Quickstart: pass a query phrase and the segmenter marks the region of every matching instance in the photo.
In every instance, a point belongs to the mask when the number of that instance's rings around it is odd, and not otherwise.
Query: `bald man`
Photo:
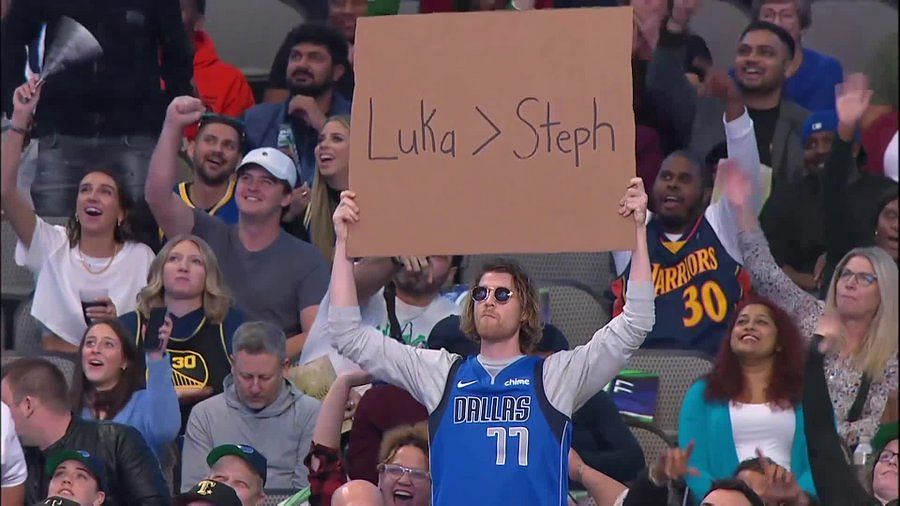
[[[384,504],[381,493],[377,487],[371,483],[365,480],[354,480],[346,483],[336,490],[332,497],[332,506],[384,506]]]

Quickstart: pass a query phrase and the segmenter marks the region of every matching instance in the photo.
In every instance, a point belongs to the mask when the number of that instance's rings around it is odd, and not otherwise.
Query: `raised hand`
[[[173,327],[173,322],[170,315],[166,313],[163,322],[158,331],[159,347],[155,350],[149,351],[148,353],[151,358],[158,361],[166,351],[168,342],[171,336]],[[145,325],[144,332],[146,335],[147,329]]]
[[[704,90],[706,96],[715,97],[727,101],[743,101],[743,97],[734,80],[724,69],[710,69],[704,82]]]
[[[198,123],[203,114],[206,112],[206,107],[200,99],[188,96],[181,96],[175,98],[169,105],[167,109],[165,121],[181,128]]]
[[[650,476],[653,481],[660,484],[681,479],[687,475],[697,476],[700,475],[699,471],[695,468],[688,465],[695,446],[692,440],[685,449],[677,448],[670,448],[664,453],[660,455],[656,462],[650,470]]]
[[[868,79],[865,74],[855,73],[847,76],[843,83],[838,84],[835,91],[836,99],[835,106],[839,121],[839,127],[849,131],[851,139],[862,116],[868,108],[873,92],[869,87]]]
[[[761,450],[757,448],[756,452],[763,469],[766,480],[766,487],[759,495],[766,504],[795,504],[803,493],[798,483],[794,474],[765,456]]]
[[[359,208],[355,201],[356,193],[350,190],[346,190],[341,193],[341,200],[333,216],[333,223],[335,228],[336,240],[340,242],[346,241],[350,224],[355,223],[359,221]]]
[[[623,217],[632,216],[638,226],[644,226],[646,223],[648,197],[645,191],[642,179],[638,177],[630,179],[624,197],[620,200],[618,213]]]
[[[37,105],[39,101],[43,82],[39,80],[39,76],[33,76],[28,81],[20,86],[14,92],[13,109],[12,121],[14,126],[25,129],[29,127]]]

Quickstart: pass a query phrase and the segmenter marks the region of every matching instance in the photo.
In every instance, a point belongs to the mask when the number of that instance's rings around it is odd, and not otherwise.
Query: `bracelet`
[[[10,122],[6,128],[6,129],[20,134],[24,136],[26,136],[30,133],[30,129],[26,128],[19,127],[11,123]]]

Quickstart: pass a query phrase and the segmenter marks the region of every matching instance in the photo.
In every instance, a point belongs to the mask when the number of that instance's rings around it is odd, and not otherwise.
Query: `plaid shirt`
[[[332,496],[337,489],[344,484],[347,480],[338,450],[311,442],[311,450],[303,462],[309,468],[309,479],[311,495],[308,503],[312,506],[326,506],[331,504]]]

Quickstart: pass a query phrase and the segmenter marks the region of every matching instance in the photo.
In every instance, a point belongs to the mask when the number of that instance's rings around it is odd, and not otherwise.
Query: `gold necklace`
[[[98,275],[103,273],[110,268],[116,256],[120,250],[121,245],[117,244],[115,246],[113,255],[109,259],[104,267],[103,266],[100,270],[94,271],[85,259],[83,253],[80,248],[80,244],[78,249],[80,260],[83,266],[87,272],[93,275]]]

